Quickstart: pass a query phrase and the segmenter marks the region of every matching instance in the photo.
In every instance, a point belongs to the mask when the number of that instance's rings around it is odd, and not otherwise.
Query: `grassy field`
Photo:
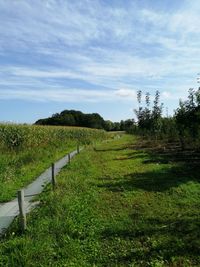
[[[37,126],[9,125],[0,124],[0,181],[1,185],[0,190],[0,202],[9,200],[15,196],[18,189],[29,183],[33,180],[49,166],[53,162],[75,149],[78,142],[81,144],[85,144],[104,137],[104,133],[103,131],[74,127],[59,127]]]
[[[154,267],[165,266],[200,266],[200,223],[199,219],[200,211],[199,159],[197,154],[194,159],[188,152],[183,155],[176,149],[168,147],[163,148],[140,141],[131,136],[125,135],[120,139],[97,145],[96,149],[88,148],[75,157],[70,166],[65,167],[57,178],[58,182],[57,190],[53,193],[49,186],[40,198],[40,206],[28,216],[28,231],[23,235],[19,234],[16,221],[0,244],[0,266],[75,266],[79,267],[102,266],[150,266]]]

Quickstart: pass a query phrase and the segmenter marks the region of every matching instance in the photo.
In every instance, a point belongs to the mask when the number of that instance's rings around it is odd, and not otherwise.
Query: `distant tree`
[[[192,139],[193,142],[197,142],[195,141],[198,140],[200,131],[200,90],[199,88],[196,92],[193,88],[190,88],[188,92],[188,98],[185,102],[181,101],[179,102],[179,106],[175,112],[175,117],[179,134],[179,138],[183,149],[185,148],[186,143],[190,142],[189,139]]]
[[[150,93],[148,91],[145,96],[146,105],[149,109],[150,103]]]
[[[120,131],[120,123],[118,122],[114,122],[114,126],[113,130],[116,131]]]
[[[137,119],[138,128],[140,132],[144,135],[149,135],[149,134],[153,135],[157,138],[160,132],[162,124],[162,116],[163,104],[159,104],[160,98],[160,93],[157,89],[155,96],[152,109],[150,109],[150,94],[148,91],[145,96],[145,100],[146,106],[144,107],[141,106],[142,92],[140,91],[137,92],[137,97],[139,106],[138,107],[138,111],[136,108],[134,111],[136,115]]]
[[[108,120],[107,120],[105,121],[104,122],[104,129],[107,131],[112,131],[114,127],[114,125],[112,121]]]
[[[73,110],[65,110],[60,113],[53,114],[52,117],[47,118],[38,120],[35,124],[42,125],[53,125],[72,126],[77,126],[93,128],[101,129],[105,129],[106,124],[104,120],[98,113],[86,114],[83,113],[79,111]],[[113,123],[112,128],[115,127]]]
[[[139,90],[137,92],[137,98],[139,105],[140,106],[142,98],[142,92],[143,91]]]

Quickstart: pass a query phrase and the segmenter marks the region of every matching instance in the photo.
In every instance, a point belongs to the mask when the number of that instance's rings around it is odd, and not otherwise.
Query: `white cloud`
[[[132,98],[134,100],[136,98],[136,94],[135,90],[127,89],[120,89],[116,91],[116,95],[124,98]]]
[[[21,90],[9,90],[11,89],[4,90],[0,90],[0,99],[14,99],[27,100],[39,102],[44,102],[48,101],[57,102],[67,102],[65,103],[74,102],[78,103],[81,102],[105,102],[119,101],[124,99],[124,97],[128,98],[130,101],[135,100],[129,98],[135,96],[134,91],[128,90],[103,90],[99,91],[95,90],[86,90],[74,88],[70,89],[59,88],[54,90],[50,89],[34,90],[33,89]]]
[[[45,99],[45,101],[93,101],[97,99],[110,99],[114,98],[124,99],[135,98],[135,92],[131,88],[136,88],[148,90],[159,89],[163,92],[162,97],[169,100],[185,95],[185,88],[200,69],[200,58],[199,54],[200,40],[199,31],[200,19],[199,14],[200,8],[197,1],[185,1],[180,8],[170,13],[148,7],[140,8],[135,4],[114,7],[100,1],[85,0],[81,1],[43,1],[35,0],[34,5],[31,0],[13,1],[0,1],[0,32],[1,36],[0,45],[0,54],[8,54],[12,52],[20,58],[19,64],[12,62],[5,65],[0,62],[0,86],[6,90],[1,89],[1,98]],[[79,80],[89,83],[94,89],[87,90],[71,89],[70,79]],[[176,97],[172,94],[173,89],[178,92]],[[64,85],[63,79],[67,80]],[[9,58],[8,62],[13,61]]]
[[[31,69],[30,67],[29,69],[23,68],[19,68],[15,67],[17,68],[12,68],[9,70],[7,71],[11,71],[11,74],[18,77],[24,77],[41,78],[79,78],[79,75],[74,72],[68,70],[62,71],[56,69],[52,70],[51,69],[47,70]]]
[[[169,99],[173,97],[171,93],[171,92],[164,91],[164,93],[163,91],[161,95],[162,99]]]

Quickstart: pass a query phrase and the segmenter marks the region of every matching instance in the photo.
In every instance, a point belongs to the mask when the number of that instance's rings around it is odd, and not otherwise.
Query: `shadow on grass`
[[[180,162],[184,164],[188,164],[189,161],[191,165],[194,165],[200,162],[200,153],[191,150],[187,150],[183,151],[177,150],[171,149],[173,150],[150,151],[148,152],[150,157],[151,158],[143,163],[170,163],[175,162],[173,163],[178,163]]]
[[[169,261],[174,257],[188,257],[196,260],[200,259],[199,255],[200,237],[200,223],[198,219],[191,216],[182,218],[165,220],[161,218],[145,218],[143,213],[137,221],[133,215],[132,218],[133,223],[128,227],[115,229],[111,228],[107,228],[102,234],[102,238],[113,245],[114,247],[116,240],[133,241],[131,252],[127,245],[127,249],[123,249],[123,254],[119,250],[114,259],[119,263],[127,263],[135,260],[149,262],[147,261],[162,257],[162,258]]]
[[[144,151],[140,150],[142,151],[135,151],[130,153],[126,153],[126,155],[123,155],[115,158],[113,159],[118,161],[121,160],[123,161],[123,160],[138,159],[146,158],[147,156],[146,152],[145,154]]]
[[[167,260],[172,266],[200,266],[200,256],[199,252],[200,242],[200,231],[199,208],[188,201],[185,208],[179,209],[173,201],[166,213],[162,209],[162,203],[153,204],[143,208],[143,205],[138,207],[133,207],[129,215],[131,223],[124,223],[116,221],[102,232],[102,239],[107,245],[104,253],[109,255],[109,261],[117,263],[127,267],[132,262],[138,262],[138,266],[146,266],[152,261],[159,259]],[[162,164],[161,168],[155,168],[155,170],[138,173],[135,172],[121,177],[120,180],[102,180],[103,184],[98,185],[112,192],[123,192],[141,189],[147,192],[164,192],[172,188],[191,181],[200,182],[199,170],[200,154],[193,151],[178,151],[173,148],[164,152],[162,148],[146,150],[146,156],[142,150],[136,152],[130,153],[123,158],[117,158],[117,160],[136,159],[141,159],[141,164]],[[117,253],[112,253],[119,245],[119,240],[122,248],[117,250]],[[187,259],[191,259],[192,263],[188,265]],[[172,262],[173,257],[176,261],[175,265]],[[164,204],[166,209],[166,202]]]
[[[118,151],[125,150],[129,147],[125,146],[122,146],[124,147],[113,148],[103,149],[98,149],[94,148],[95,151],[98,152],[103,152],[114,151]]]
[[[138,173],[136,172],[126,175],[119,180],[115,182],[113,181],[109,183],[109,182],[99,185],[99,187],[104,187],[111,191],[115,192],[132,191],[130,190],[141,189],[147,191],[151,191],[160,192],[168,190],[172,187],[176,187],[183,183],[187,183],[189,181],[195,181],[199,182],[200,180],[199,172],[200,168],[199,161],[200,163],[200,154],[189,151],[178,153],[174,151],[166,154],[159,151],[146,151],[145,154],[143,150],[141,151],[135,151],[127,155],[116,158],[115,160],[141,159],[141,164],[162,164],[161,168],[159,168],[149,171]],[[170,165],[169,163],[174,163]]]
[[[141,173],[134,173],[124,176],[120,181],[109,183],[104,183],[103,185],[99,185],[99,187],[103,187],[113,192],[119,192],[130,191],[138,189],[143,189],[141,190],[159,192],[165,191],[173,187],[177,186],[190,180],[191,180],[191,177],[184,175],[177,176],[176,172],[178,172],[178,168],[173,168],[175,169],[167,170],[156,171]]]

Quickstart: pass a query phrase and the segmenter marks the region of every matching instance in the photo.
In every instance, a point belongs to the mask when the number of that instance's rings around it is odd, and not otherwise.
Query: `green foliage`
[[[200,186],[199,184],[198,165],[188,166],[187,161],[180,163],[175,159],[172,163],[173,153],[166,158],[159,154],[147,152],[152,146],[155,152],[154,142],[147,145],[146,140],[138,140],[138,144],[133,136],[124,135],[123,137],[97,146],[95,150],[91,147],[81,152],[57,177],[58,184],[57,190],[53,192],[48,187],[40,198],[40,206],[28,215],[28,229],[24,235],[20,235],[17,224],[14,224],[5,238],[0,241],[0,266],[78,266],[102,266],[117,267],[115,266],[159,267],[200,266],[199,248],[200,244],[199,237],[200,232],[199,217]],[[144,147],[149,149],[145,152]]]
[[[182,148],[185,148],[186,144],[187,143],[194,144],[194,146],[196,146],[200,147],[199,141],[200,137],[200,87],[196,92],[193,88],[189,89],[188,100],[184,102],[180,100],[179,107],[175,113],[175,117],[177,125],[180,141],[182,145]]]
[[[57,113],[52,116],[53,117],[38,120],[35,124],[38,125],[52,125],[73,126],[77,126],[86,127],[90,128],[103,129],[107,131],[125,131],[132,127],[133,123],[133,121],[132,120],[128,120],[119,122],[113,122],[109,120],[104,120],[98,113],[86,114],[83,113],[79,111],[71,110],[65,110],[60,113],[61,114]]]
[[[76,126],[92,128],[102,129],[106,128],[104,126],[105,122],[103,118],[98,114],[97,113],[89,114],[85,114],[79,111],[71,110],[65,110],[60,113],[61,114],[57,113],[53,115],[53,116],[49,118],[43,119],[38,120],[35,124],[40,125],[53,125],[72,126]]]
[[[145,96],[145,101],[146,105],[144,108],[141,106],[142,98],[142,91],[138,91],[137,96],[139,106],[138,110],[136,109],[134,110],[137,117],[138,132],[144,134],[142,135],[146,135],[155,136],[156,140],[158,138],[160,131],[162,127],[162,114],[163,104],[159,105],[160,95],[159,91],[156,91],[155,98],[154,100],[152,110],[150,107],[150,93],[147,92]]]
[[[106,136],[105,131],[92,129],[73,127],[63,127],[41,126],[33,126],[9,124],[0,124],[0,181],[1,185],[0,190],[0,201],[5,201],[10,199],[15,196],[17,190],[27,184],[34,179],[53,162],[57,160],[68,152],[75,150],[77,143],[84,145],[103,140]]]
[[[142,92],[138,90],[138,97],[137,95],[139,108],[134,110],[137,117],[137,123],[132,129],[134,134],[139,134],[148,137],[156,139],[165,139],[177,141],[178,139],[180,143],[183,150],[188,147],[192,147],[196,149],[200,148],[200,87],[196,92],[192,87],[188,93],[188,99],[185,101],[180,101],[179,106],[172,117],[162,117],[163,104],[159,104],[160,95],[159,91],[156,91],[155,97],[152,108],[150,108],[150,94],[146,92],[145,100],[146,104],[145,108],[141,106],[142,98]]]
[[[0,130],[0,139],[1,144],[3,144],[9,149],[15,149],[22,148],[23,145],[26,137],[27,132],[26,134],[25,128],[13,127],[14,126],[9,127],[6,125],[1,125]]]

